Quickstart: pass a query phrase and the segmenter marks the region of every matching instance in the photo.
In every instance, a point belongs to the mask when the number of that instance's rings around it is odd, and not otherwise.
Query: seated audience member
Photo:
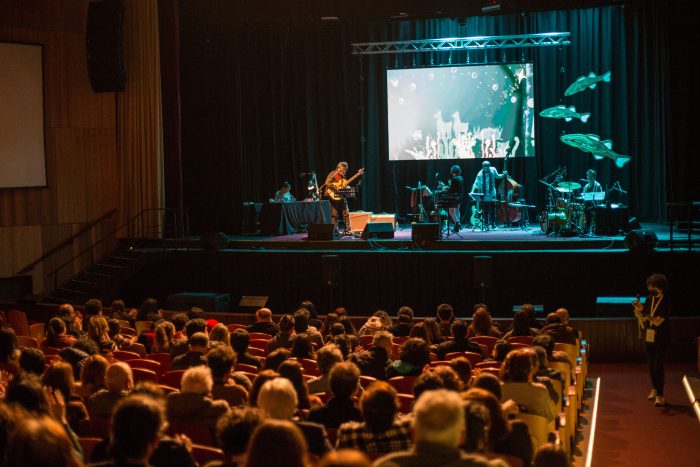
[[[159,444],[161,438],[166,427],[166,423],[162,404],[148,396],[142,395],[134,395],[123,400],[116,406],[112,417],[109,453],[111,461],[94,465],[107,467],[149,465],[149,460]]]
[[[118,350],[128,350],[131,348],[132,344],[136,342],[137,336],[128,336],[121,334],[121,325],[118,319],[111,319],[107,321],[108,325],[108,335],[109,339],[113,341],[116,345]]]
[[[224,461],[214,461],[207,464],[206,467],[233,467],[245,464],[247,457],[247,447],[252,434],[258,425],[263,422],[263,417],[258,409],[249,407],[243,408],[233,408],[227,413],[221,416],[217,422],[216,428],[218,444],[222,449],[224,453]]]
[[[264,370],[268,370],[277,371],[280,365],[285,361],[291,358],[291,353],[288,349],[284,348],[278,348],[267,355],[263,369]]]
[[[313,328],[309,328],[309,314],[308,310],[301,308],[294,313],[294,329],[296,336],[292,337],[292,342],[300,336],[307,336],[310,342],[316,344],[320,349],[324,344],[323,338],[321,334]]]
[[[207,364],[211,371],[213,380],[212,397],[215,400],[225,400],[232,408],[246,404],[248,397],[248,391],[243,387],[237,384],[231,377],[232,370],[236,363],[236,355],[230,347],[223,345],[219,345],[210,350],[207,356]]]
[[[77,450],[61,424],[50,416],[43,415],[38,417],[25,417],[19,418],[7,441],[7,447],[3,466],[11,467],[30,466],[52,466],[79,467],[83,466],[81,450]]]
[[[549,421],[554,420],[556,414],[554,405],[545,386],[539,383],[533,383],[533,376],[536,369],[532,366],[536,358],[534,351],[528,348],[522,348],[511,351],[508,355],[501,369],[502,391],[502,401],[511,399],[519,406],[524,407],[528,413],[545,417]]]
[[[492,357],[494,361],[499,362],[503,362],[508,354],[513,348],[511,344],[504,340],[500,340],[495,343],[492,353]]]
[[[526,336],[535,336],[538,330],[530,327],[530,320],[528,315],[525,311],[519,310],[513,317],[512,328],[504,334],[503,339],[507,339],[511,337]]]
[[[427,318],[423,322],[428,333],[430,343],[433,345],[436,345],[445,341],[446,340],[442,335],[442,333],[438,323],[435,319]]]
[[[260,390],[257,402],[259,407],[269,418],[290,421],[296,412],[297,404],[297,394],[291,382],[285,378],[276,378],[265,383]],[[295,421],[296,426],[301,430],[308,445],[311,453],[321,456],[326,452],[333,449],[327,437],[326,432],[323,426],[312,422]]]
[[[308,467],[307,458],[308,449],[306,441],[298,426],[289,421],[280,419],[262,421],[252,433],[248,449],[245,467],[270,467],[274,466],[297,467]]]
[[[509,455],[520,458],[525,466],[529,466],[533,455],[533,448],[528,428],[526,423],[518,419],[508,420],[507,415],[503,410],[497,397],[486,389],[473,388],[460,395],[464,401],[476,401],[482,404],[488,410],[490,423],[487,428],[488,432],[486,452]]]
[[[58,313],[58,317],[66,324],[66,333],[78,339],[84,335],[83,328],[83,318],[81,313],[76,311],[71,304],[63,304],[59,306]]]
[[[203,332],[198,332],[191,336],[189,340],[189,351],[179,356],[172,361],[171,370],[184,370],[193,367],[207,364],[206,355],[209,349],[209,342],[208,335]]]
[[[173,361],[178,357],[188,352],[189,348],[189,338],[190,340],[195,333],[207,333],[207,322],[199,317],[188,321],[185,326],[185,339],[179,340],[175,340],[171,346],[170,355],[171,360]]]
[[[332,338],[329,343],[335,345],[340,351],[343,357],[343,359],[347,359],[357,345],[353,346],[353,342],[349,336],[343,332],[333,337]],[[342,327],[341,323],[337,323],[333,328],[338,329]],[[359,346],[359,340],[358,343]]]
[[[411,426],[410,418],[398,419],[397,415],[399,406],[396,390],[386,382],[379,381],[371,384],[361,397],[360,406],[363,422],[349,422],[342,424],[339,428],[337,436],[337,449],[346,448],[356,449],[371,455],[408,449],[412,445]]]
[[[395,361],[388,367],[387,374],[387,378],[398,376],[417,376],[421,374],[424,367],[430,363],[430,353],[428,345],[424,340],[417,338],[410,338],[400,346],[399,359]]]
[[[257,400],[259,392],[262,387],[266,382],[276,378],[280,378],[280,374],[275,371],[271,370],[262,370],[254,380],[252,386],[251,390],[249,392],[249,398],[248,402],[249,406],[253,407],[257,407]]]
[[[175,325],[168,321],[162,321],[155,326],[153,341],[151,347],[151,353],[169,353],[175,340]]]
[[[365,454],[359,451],[350,449],[340,449],[342,450],[332,451],[326,454],[317,465],[317,467],[371,467],[371,462]]]
[[[461,385],[462,390],[468,389],[471,378],[472,369],[471,362],[465,357],[459,357],[451,360],[450,362],[450,366],[455,372],[459,378]]]
[[[413,326],[413,311],[408,307],[401,307],[398,313],[397,318],[397,323],[389,328],[389,332],[395,337],[408,337],[410,333]]]
[[[372,345],[369,349],[356,352],[350,355],[348,360],[356,364],[359,368],[362,375],[373,377],[379,380],[386,379],[387,370],[391,363],[392,341],[393,335],[386,331],[379,331],[373,335]]]
[[[228,329],[225,324],[221,323],[217,323],[211,330],[209,333],[209,346],[213,347],[217,345],[222,344],[226,346],[230,346],[230,338]]]
[[[417,338],[421,339],[426,342],[428,346],[432,345],[431,337],[429,332],[424,322],[420,322],[413,325],[409,333],[409,338]]]
[[[268,341],[266,347],[268,355],[279,348],[284,348],[288,349],[291,348],[292,343],[291,339],[294,332],[294,318],[289,313],[281,316],[278,324],[279,332]]]
[[[176,313],[169,318],[175,328],[175,331],[172,340],[173,343],[182,340],[187,340],[187,335],[185,329],[189,319],[186,313]]]
[[[90,318],[94,316],[102,316],[102,311],[103,305],[100,299],[93,298],[86,301],[84,307],[86,318],[89,322]]]
[[[311,409],[308,417],[308,421],[322,424],[327,428],[337,428],[343,423],[350,421],[362,422],[362,416],[360,411],[353,399],[353,395],[357,392],[359,380],[360,372],[356,365],[350,362],[342,362],[334,365],[330,373],[330,390],[332,396],[325,405]]]
[[[201,319],[204,320],[204,311],[203,309],[199,307],[193,306],[187,311],[187,315],[189,320]]]
[[[571,325],[569,312],[566,308],[560,307],[555,312],[560,318],[560,322],[564,325],[572,328],[576,336],[579,340],[583,338],[582,337],[581,332],[577,330]]]
[[[534,306],[531,304],[528,303],[521,305],[520,310],[525,312],[527,314],[529,322],[529,327],[537,330],[541,329],[543,325],[536,318]]]
[[[250,340],[248,332],[244,329],[239,328],[234,330],[230,337],[231,342],[231,346],[236,353],[238,363],[254,366],[259,369],[261,368],[261,362],[259,358],[251,355],[248,352],[248,348]]]
[[[310,394],[307,384],[303,377],[303,370],[301,364],[295,360],[287,360],[278,366],[278,371],[281,377],[289,380],[292,384],[297,394],[298,406],[298,410],[306,410],[323,404],[319,397]]]
[[[482,355],[482,349],[478,344],[467,339],[468,327],[465,321],[461,320],[455,320],[451,326],[451,332],[453,339],[443,342],[437,346],[435,352],[440,360],[444,360],[446,355],[453,352],[473,352]]]
[[[430,390],[443,389],[444,387],[444,383],[441,376],[432,371],[426,371],[417,377],[412,388],[412,393],[414,397],[414,402],[418,400],[423,393]]]
[[[351,337],[351,339],[357,339],[358,332],[349,316],[347,315],[339,315],[339,322],[344,326],[345,330],[345,334]]]
[[[558,403],[556,391],[551,383],[551,380],[555,380],[561,382],[562,393],[565,386],[564,376],[558,371],[547,366],[548,362],[545,348],[538,346],[532,346],[532,350],[536,353],[537,359],[537,369],[534,376],[537,382],[544,384],[547,388],[555,404]]]
[[[570,467],[571,463],[567,454],[562,448],[551,443],[546,443],[539,447],[536,452],[534,457],[533,464],[534,467]]]
[[[84,359],[83,365],[80,371],[80,383],[77,387],[77,395],[85,401],[86,401],[95,393],[100,390],[105,388],[105,374],[109,363],[105,357],[101,355],[93,355]]]
[[[443,381],[443,387],[448,390],[459,392],[462,388],[462,382],[459,376],[455,370],[451,366],[447,365],[440,365],[434,368],[431,368],[431,371],[441,377]]]
[[[545,325],[539,332],[549,334],[554,339],[555,343],[563,343],[576,345],[577,341],[577,333],[573,328],[561,323],[561,318],[559,314],[555,313],[549,313],[546,318]]]
[[[88,414],[87,409],[81,398],[75,395],[75,386],[72,368],[68,363],[59,361],[47,368],[42,376],[42,384],[46,387],[59,391],[62,395],[66,405],[66,416],[69,424],[75,431],[80,421],[88,418]]]
[[[109,328],[108,323],[104,317],[100,316],[93,316],[89,318],[88,333],[88,337],[97,344],[102,354],[107,354],[118,349],[118,348],[115,342],[109,338]]]
[[[155,322],[162,318],[163,311],[159,308],[157,300],[154,298],[146,298],[142,303],[137,312],[135,321],[150,321]]]
[[[438,305],[436,312],[439,328],[440,326],[441,335],[446,336],[451,335],[451,326],[454,319],[454,311],[452,306],[446,303]]]
[[[54,317],[50,320],[48,326],[46,338],[44,342],[46,346],[60,349],[71,346],[77,339],[73,336],[67,333],[66,323],[62,319]]]
[[[46,361],[43,353],[41,350],[34,348],[23,348],[20,353],[19,362],[20,369],[22,372],[26,372],[41,376],[44,371]]]
[[[303,359],[309,359],[316,360],[316,354],[314,350],[308,335],[305,333],[296,336],[293,340],[291,350],[291,356],[300,360]]]
[[[246,328],[249,333],[255,332],[268,334],[272,336],[276,335],[279,331],[279,327],[272,322],[272,311],[268,308],[260,308],[255,313],[255,322]]]
[[[485,454],[489,452],[488,441],[488,429],[490,422],[490,418],[489,413],[485,406],[479,401],[468,400],[463,402],[465,417],[465,425],[466,433],[465,442],[459,447],[464,451],[468,453]]]
[[[500,401],[503,399],[502,394],[501,382],[498,377],[492,374],[488,373],[480,373],[479,375],[474,377],[472,384],[472,388],[482,389],[488,392],[496,397],[496,399]]]
[[[416,403],[413,410],[414,418],[414,435],[415,445],[409,450],[393,453],[376,460],[375,465],[379,467],[398,466],[423,466],[427,465],[476,466],[503,465],[499,462],[492,464],[481,456],[467,454],[458,449],[465,439],[465,418],[461,399],[457,393],[445,390],[435,390],[426,392]]]
[[[335,324],[339,323],[339,318],[337,314],[333,313],[328,313],[324,321],[323,325],[319,331],[323,337],[326,342],[331,338],[331,327]]]
[[[501,333],[494,325],[490,314],[486,305],[482,304],[476,304],[474,312],[472,316],[472,322],[469,326],[467,335],[468,337],[485,336],[500,338],[501,337]]]
[[[224,400],[212,400],[211,395],[213,384],[212,374],[209,368],[201,366],[197,366],[189,369],[184,373],[181,384],[181,392],[168,394],[166,402],[168,418],[171,422],[175,421],[203,426],[213,431],[219,417],[229,410],[229,404]]]
[[[110,318],[115,319],[126,321],[130,322],[130,327],[134,327],[137,310],[133,309],[128,309],[124,301],[120,299],[117,299],[112,301],[110,308],[111,310],[111,314]]]
[[[119,401],[127,396],[133,387],[133,375],[131,369],[127,363],[123,362],[115,362],[107,367],[105,374],[105,389],[101,389],[94,393],[87,401],[86,405],[91,418],[108,419],[111,417],[113,408]]]
[[[382,310],[379,310],[374,313],[360,329],[358,332],[358,336],[368,335],[372,335],[376,333],[376,332],[389,330],[392,325],[391,319],[386,311]]]
[[[317,331],[321,330],[323,323],[319,318],[317,310],[315,305],[312,301],[308,300],[304,300],[299,304],[298,309],[305,309],[309,312],[307,318],[309,322],[309,326],[313,327]]]
[[[539,346],[544,348],[546,352],[548,362],[557,362],[566,363],[570,369],[571,377],[570,384],[573,384],[575,366],[569,355],[566,352],[554,350],[555,342],[553,338],[547,333],[543,333],[536,336],[533,341],[533,346]]]
[[[308,387],[311,394],[320,393],[325,393],[330,392],[330,372],[333,366],[343,361],[343,356],[339,349],[332,343],[321,348],[318,352],[317,363],[321,376],[308,381]]]
[[[5,371],[13,373],[18,373],[19,367],[19,360],[21,352],[17,342],[16,334],[12,328],[0,328],[0,363],[5,365]]]

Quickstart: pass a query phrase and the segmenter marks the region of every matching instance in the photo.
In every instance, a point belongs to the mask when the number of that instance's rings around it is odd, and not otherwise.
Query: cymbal
[[[530,205],[522,203],[508,203],[508,206],[511,207],[517,207],[534,208],[537,206],[533,205]]]
[[[539,180],[539,182],[552,189],[554,189],[553,185],[544,181],[545,180]]]
[[[561,182],[556,185],[561,188],[565,188],[571,191],[576,190],[581,188],[580,184],[576,182]]]
[[[563,187],[557,187],[556,190],[557,191],[561,193],[569,193],[573,191],[573,190]]]

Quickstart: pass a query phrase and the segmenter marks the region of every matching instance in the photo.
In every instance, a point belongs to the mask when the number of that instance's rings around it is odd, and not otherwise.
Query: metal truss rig
[[[430,52],[446,51],[495,49],[536,47],[566,45],[570,45],[570,32],[553,32],[547,33],[500,36],[488,36],[417,40],[359,43],[352,43],[352,55],[365,55],[399,53]]]

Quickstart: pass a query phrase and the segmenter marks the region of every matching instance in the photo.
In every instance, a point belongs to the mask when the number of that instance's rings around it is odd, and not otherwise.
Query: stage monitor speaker
[[[90,81],[94,92],[116,92],[124,90],[126,81],[123,44],[124,40],[123,28],[124,18],[124,8],[122,0],[103,0],[101,1],[91,1],[88,5],[86,32],[86,43],[87,65]]]
[[[489,256],[475,256],[473,259],[473,288],[482,288],[489,289],[492,285],[493,261],[493,257]]]
[[[197,307],[208,312],[222,312],[230,310],[230,295],[227,293],[205,292],[185,292],[171,295],[166,298],[166,308],[175,311],[188,311],[193,307]]]
[[[413,242],[419,242],[438,241],[440,238],[440,223],[417,223],[412,225],[412,231],[411,238]]]
[[[339,255],[321,255],[321,267],[323,279],[325,284],[331,286],[338,285],[341,278],[341,263]]]
[[[653,251],[656,247],[658,243],[658,239],[656,235],[653,231],[645,230],[632,230],[625,236],[624,243],[629,250],[634,252]]]
[[[334,236],[335,224],[310,224],[308,231],[307,240],[333,240]]]
[[[366,224],[361,234],[361,238],[366,240],[371,238],[390,239],[394,239],[394,230],[393,226],[391,222],[378,222],[374,223],[370,223]]]
[[[200,239],[200,244],[203,249],[212,250],[220,250],[225,249],[228,243],[228,237],[224,233],[216,231],[208,231],[203,234]]]

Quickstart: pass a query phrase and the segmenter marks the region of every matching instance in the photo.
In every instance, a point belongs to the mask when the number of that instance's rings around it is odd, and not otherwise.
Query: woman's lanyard
[[[651,298],[653,299],[651,304],[650,315],[653,319],[654,318],[659,305],[663,298],[663,295],[657,302],[656,300],[656,296],[655,296]]]

